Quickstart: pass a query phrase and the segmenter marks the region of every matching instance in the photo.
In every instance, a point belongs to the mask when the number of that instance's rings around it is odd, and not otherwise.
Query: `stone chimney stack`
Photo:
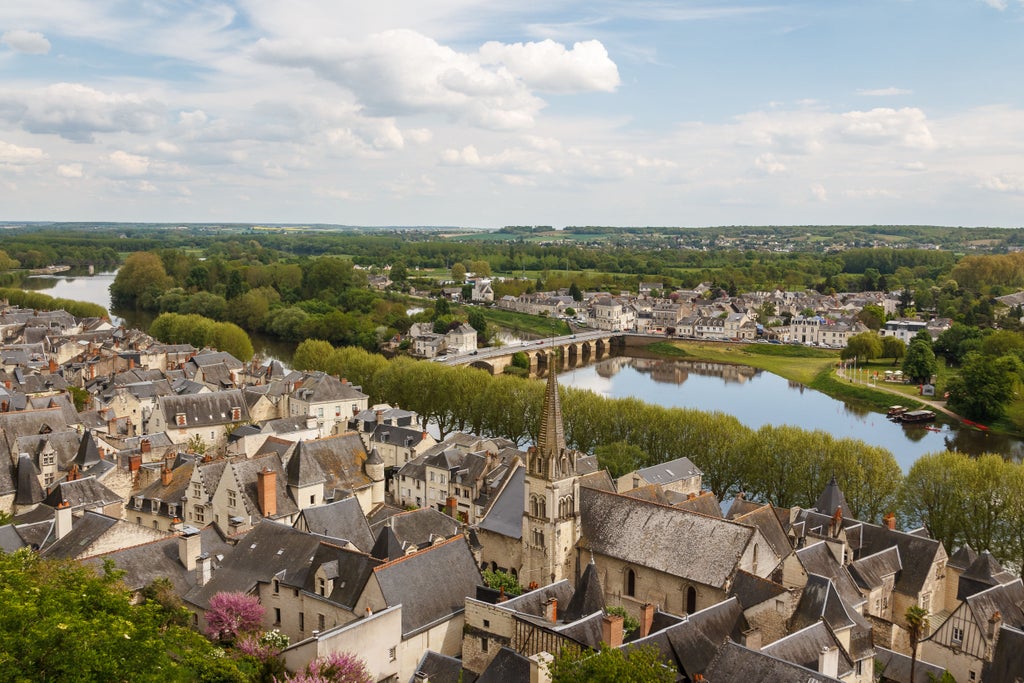
[[[988,620],[987,639],[994,642],[997,639],[1002,621],[1001,612],[996,610]]]
[[[170,467],[165,463],[161,468],[161,485],[165,487],[170,486],[172,482],[173,473]]]
[[[838,648],[830,648],[827,646],[823,646],[818,657],[818,672],[825,676],[836,678],[838,675],[839,653]]]
[[[552,623],[557,623],[557,604],[558,602],[556,598],[552,597],[547,600],[544,605],[546,618]]]
[[[624,620],[621,615],[607,614],[602,617],[602,642],[606,643],[610,648],[616,648],[622,645],[623,639],[623,624]]]
[[[894,512],[888,512],[883,518],[884,525],[890,530],[896,530],[896,517]]]
[[[182,534],[178,540],[178,546],[179,560],[187,571],[194,571],[197,567],[197,561],[201,554],[201,536],[199,532],[190,530],[190,531]]]
[[[258,503],[262,514],[266,517],[271,517],[276,515],[276,499],[277,495],[276,486],[276,472],[268,467],[266,467],[257,474],[257,483]]]
[[[62,538],[70,532],[72,528],[72,510],[70,504],[66,501],[62,501],[57,507],[55,513],[55,535],[58,540]]]
[[[529,683],[551,683],[550,663],[555,659],[550,653],[545,652],[541,652],[537,654],[529,657],[530,667],[530,674]]]
[[[211,580],[213,568],[212,565],[212,559],[206,552],[198,556],[195,561],[196,582],[198,586],[205,586]]]
[[[653,623],[654,613],[655,609],[653,604],[649,603],[645,603],[641,608],[640,617],[640,630],[639,634],[641,638],[648,636],[650,634]]]
[[[446,500],[446,514],[454,519],[458,519],[458,503],[457,499],[453,496],[449,496]]]

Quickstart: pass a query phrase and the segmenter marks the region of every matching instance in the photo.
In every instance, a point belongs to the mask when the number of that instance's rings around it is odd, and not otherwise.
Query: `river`
[[[932,431],[922,426],[904,426],[890,421],[883,415],[854,406],[768,372],[749,367],[705,362],[648,359],[620,356],[607,359],[592,365],[566,371],[558,377],[561,384],[590,390],[611,398],[636,397],[656,405],[722,412],[736,416],[745,426],[756,429],[767,424],[778,425],[788,424],[809,430],[820,429],[837,438],[855,438],[890,450],[905,472],[922,454],[950,449],[973,454],[994,452],[1020,461],[1024,446],[1019,439],[987,433],[953,424],[934,423],[940,431]]]
[[[904,471],[922,454],[949,449],[974,454],[991,451],[1019,461],[1024,453],[1024,444],[1018,439],[1001,435],[992,435],[954,424],[935,423],[942,430],[937,432],[921,427],[905,427],[887,420],[884,416],[844,402],[767,372],[744,366],[673,360],[655,360],[618,356],[587,366],[567,371],[559,376],[563,385],[589,389],[608,397],[636,397],[657,405],[723,412],[737,417],[744,425],[756,429],[766,424],[788,424],[811,430],[820,429],[838,438],[849,436],[891,450]],[[109,287],[116,273],[99,273],[92,276],[70,272],[62,275],[26,277],[22,284],[25,289],[42,291],[52,296],[96,303],[110,308]],[[260,356],[289,363],[296,345],[251,333],[254,347]],[[155,316],[149,312],[113,310],[112,315],[116,323],[146,329]]]

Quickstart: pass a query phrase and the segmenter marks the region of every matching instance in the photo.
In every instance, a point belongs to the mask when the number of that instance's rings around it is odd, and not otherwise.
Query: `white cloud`
[[[979,184],[981,188],[992,191],[1001,193],[1024,194],[1024,176],[1012,174],[1005,174],[1001,175],[992,175],[982,178]]]
[[[45,156],[43,149],[32,147],[23,147],[0,140],[0,165],[7,165],[18,166],[35,163],[42,160]]]
[[[889,108],[877,108],[869,111],[853,111],[843,114],[835,132],[840,136],[847,139],[872,144],[897,144],[912,148],[927,149],[932,148],[936,145],[927,123],[927,118],[922,110],[915,108],[904,108],[897,110]]]
[[[979,0],[989,6],[993,8],[1001,11],[1007,9],[1007,4],[1006,0]]]
[[[126,176],[134,176],[143,175],[148,172],[150,165],[150,159],[145,156],[137,155],[119,150],[107,156],[105,160],[109,163],[118,174]]]
[[[0,92],[0,121],[6,121],[31,132],[56,134],[70,140],[84,142],[92,140],[95,133],[108,132],[146,133],[155,130],[162,118],[161,107],[138,96],[105,93],[81,84],[69,83],[59,83],[30,91],[7,90]]]
[[[63,178],[72,179],[83,178],[83,165],[80,163],[73,163],[71,164],[62,164],[57,166],[57,174]]]
[[[814,183],[809,187],[809,191],[813,199],[819,202],[824,202],[828,200],[828,194],[824,186],[820,183]]]
[[[912,94],[912,90],[894,87],[886,87],[888,88],[870,89],[861,89],[857,90],[857,95],[880,97],[907,95]]]
[[[597,91],[613,92],[620,84],[618,69],[601,43],[596,40],[575,43],[571,51],[550,39],[539,42],[504,44],[492,41],[484,44],[479,51],[483,64],[503,65],[530,87],[549,92],[562,93]]]
[[[784,172],[787,168],[783,163],[779,162],[773,154],[766,153],[759,156],[755,159],[755,165],[766,174],[772,175]]]
[[[619,83],[617,68],[598,41],[578,42],[571,50],[551,41],[510,45],[486,43],[478,53],[460,52],[412,30],[389,30],[357,40],[282,41],[260,40],[253,51],[257,60],[282,66],[310,69],[313,73],[350,91],[370,116],[389,117],[440,112],[455,121],[497,131],[531,126],[545,103],[531,92],[535,89],[559,92],[612,91]]]
[[[0,41],[11,49],[24,54],[37,55],[45,55],[50,51],[51,45],[42,33],[20,30],[13,30],[3,33],[0,37]]]

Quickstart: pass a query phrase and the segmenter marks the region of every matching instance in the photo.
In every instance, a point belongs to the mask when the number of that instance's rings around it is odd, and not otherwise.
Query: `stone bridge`
[[[562,353],[564,367],[570,368],[600,360],[610,355],[611,348],[625,346],[626,332],[591,331],[575,334],[507,345],[502,347],[480,349],[476,354],[464,354],[447,358],[439,362],[449,365],[466,365],[487,371],[493,375],[502,374],[505,368],[512,364],[514,354],[522,352],[529,358],[530,374],[534,376],[546,374],[551,351]]]

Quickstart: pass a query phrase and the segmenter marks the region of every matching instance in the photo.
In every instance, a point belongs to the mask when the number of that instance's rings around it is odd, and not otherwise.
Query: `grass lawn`
[[[565,321],[557,319],[521,313],[494,308],[480,307],[476,309],[482,313],[487,322],[518,332],[523,332],[542,337],[571,334],[571,330]]]

